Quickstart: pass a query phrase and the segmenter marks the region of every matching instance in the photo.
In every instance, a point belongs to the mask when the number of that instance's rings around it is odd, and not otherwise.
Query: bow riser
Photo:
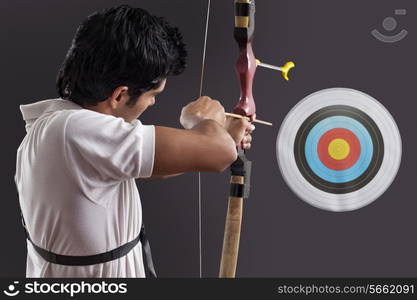
[[[241,93],[240,98],[238,103],[233,110],[234,113],[246,116],[251,118],[251,120],[256,119],[256,107],[252,91],[253,81],[255,74],[257,65],[255,57],[252,48],[252,44],[248,43],[241,51],[235,67],[240,85],[241,89]]]
[[[253,81],[257,65],[252,46],[252,41],[254,36],[255,24],[255,0],[235,0],[235,20],[234,37],[239,47],[239,56],[236,62],[235,67],[240,85],[241,95],[238,103],[233,110],[234,113],[249,117],[253,120],[256,116],[256,107],[252,91]]]

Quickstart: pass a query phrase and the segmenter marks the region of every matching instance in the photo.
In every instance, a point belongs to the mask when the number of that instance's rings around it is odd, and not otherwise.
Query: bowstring
[[[198,172],[198,213],[199,217],[198,219],[199,225],[198,223],[199,255],[199,277],[202,278],[202,220],[201,185],[201,172]],[[208,30],[210,14],[211,0],[208,0],[207,3],[206,20],[205,29],[204,42],[202,60],[201,69],[200,82],[199,97],[201,97],[203,92],[203,86],[205,66],[206,54],[207,44]]]

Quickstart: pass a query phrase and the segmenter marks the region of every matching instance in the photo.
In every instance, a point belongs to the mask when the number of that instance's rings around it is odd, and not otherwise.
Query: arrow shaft
[[[257,64],[259,66],[270,69],[276,70],[282,72],[282,68],[280,67],[269,64],[263,63],[261,62]]]

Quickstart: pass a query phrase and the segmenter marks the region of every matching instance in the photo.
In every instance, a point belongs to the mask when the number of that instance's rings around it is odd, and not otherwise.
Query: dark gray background
[[[417,20],[417,2],[410,0],[347,0],[343,1],[325,0],[265,0],[257,2],[257,21],[254,47],[257,57],[267,62],[278,64],[293,58],[297,65],[290,83],[283,82],[279,74],[258,68],[254,88],[258,117],[275,123],[273,128],[258,125],[250,157],[254,162],[251,197],[246,201],[237,277],[295,276],[417,276],[416,204],[415,187],[416,175],[417,129],[415,85]],[[25,133],[18,105],[55,97],[54,81],[57,70],[67,50],[77,25],[91,12],[122,3],[142,7],[167,18],[182,30],[189,52],[188,69],[181,77],[169,79],[166,91],[141,119],[144,123],[178,127],[181,107],[198,96],[200,65],[203,43],[206,1],[162,0],[121,1],[101,0],[78,1],[37,0],[1,0],[0,5],[0,72],[2,117],[0,121],[3,129],[1,182],[3,194],[0,215],[1,244],[0,263],[0,276],[24,276],[26,259],[25,238],[21,229],[14,180],[16,151]],[[349,87],[368,93],[385,105],[395,118],[403,138],[403,160],[399,174],[390,189],[380,198],[369,206],[353,212],[335,213],[319,210],[298,199],[288,188],[281,177],[276,160],[275,141],[280,124],[290,109],[305,96],[318,90],[332,87]],[[157,270],[161,277],[198,277],[198,174],[189,174],[177,178],[155,182],[138,181],[147,226]],[[213,0],[209,32],[204,93],[223,102],[229,112],[238,100],[239,89],[233,67],[239,51],[232,37],[233,23],[233,1]],[[203,214],[203,277],[216,277],[218,272],[228,192],[228,172],[221,174],[202,174]],[[382,19],[393,15],[396,8],[406,8],[409,15],[396,18],[400,28],[406,28],[410,33],[406,39],[396,44],[384,44],[371,37],[370,31],[376,28],[383,32]]]

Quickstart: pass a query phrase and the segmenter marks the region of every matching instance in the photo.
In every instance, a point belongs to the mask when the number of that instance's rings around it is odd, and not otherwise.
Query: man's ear
[[[129,98],[128,91],[128,87],[126,86],[120,86],[115,89],[110,97],[110,104],[112,109],[115,109],[121,105],[119,104],[124,104]]]

